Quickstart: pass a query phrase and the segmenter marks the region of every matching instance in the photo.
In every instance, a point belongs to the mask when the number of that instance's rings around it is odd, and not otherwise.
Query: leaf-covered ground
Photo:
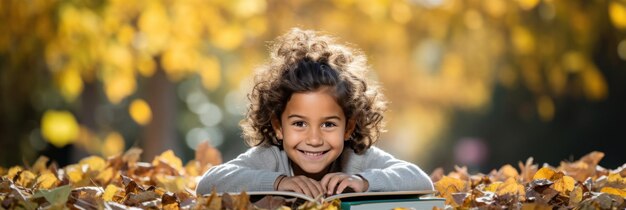
[[[214,193],[206,196],[196,196],[194,192],[199,177],[212,166],[221,163],[221,154],[207,144],[199,145],[195,159],[185,164],[171,151],[167,151],[156,157],[150,162],[139,162],[141,150],[134,148],[125,153],[105,159],[97,156],[88,157],[77,163],[60,168],[46,157],[41,157],[30,166],[15,166],[8,169],[0,168],[0,209],[136,209],[318,209],[338,209],[338,202],[332,202],[320,204],[308,203],[297,206],[280,197],[269,197],[253,203],[246,194],[218,196]],[[555,208],[580,209],[626,209],[626,167],[610,170],[602,168],[598,164],[604,154],[599,152],[593,152],[575,162],[563,162],[557,167],[545,165],[540,168],[530,157],[525,163],[518,163],[518,169],[510,165],[506,165],[488,174],[468,174],[466,167],[457,167],[446,175],[442,169],[437,169],[431,174],[438,196],[446,198],[446,208],[533,209],[551,209]]]

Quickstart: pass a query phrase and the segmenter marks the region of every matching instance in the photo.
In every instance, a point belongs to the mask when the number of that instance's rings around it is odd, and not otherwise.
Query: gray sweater
[[[278,176],[282,175],[293,176],[293,172],[286,153],[275,146],[264,147],[258,146],[250,149],[236,158],[226,163],[212,167],[204,174],[199,183],[196,190],[197,195],[208,194],[214,187],[219,192],[264,191],[274,191],[274,183]],[[417,166],[411,163],[397,159],[382,150],[372,146],[363,155],[357,155],[351,148],[346,148],[332,167],[332,172],[343,172],[349,174],[359,174],[369,182],[369,191],[391,191],[414,190],[433,190],[433,185],[428,175]]]

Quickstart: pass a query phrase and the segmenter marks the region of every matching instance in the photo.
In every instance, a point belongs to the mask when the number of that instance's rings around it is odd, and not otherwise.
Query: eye
[[[322,127],[328,127],[326,128],[335,127],[337,126],[335,123],[331,122],[326,122],[322,124]]]
[[[293,122],[292,125],[298,127],[305,127],[306,125],[306,123],[302,121],[295,121],[297,122]]]

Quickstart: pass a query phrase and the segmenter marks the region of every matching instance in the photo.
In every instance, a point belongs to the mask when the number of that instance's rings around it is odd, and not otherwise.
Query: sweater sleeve
[[[433,190],[433,184],[428,175],[424,171],[414,164],[401,160],[395,158],[391,155],[375,147],[371,147],[363,156],[363,165],[362,172],[358,174],[369,181],[369,187],[368,191],[393,191],[416,190]]]
[[[198,184],[196,190],[197,195],[209,194],[214,187],[217,192],[231,192],[254,191],[273,191],[275,179],[283,173],[279,172],[279,154],[275,152],[270,148],[254,147],[229,162],[212,167],[203,175]]]

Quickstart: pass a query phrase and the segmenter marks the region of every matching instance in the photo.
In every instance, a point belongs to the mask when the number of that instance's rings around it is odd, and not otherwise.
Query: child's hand
[[[292,177],[285,177],[281,180],[279,182],[277,186],[277,190],[282,191],[292,191],[305,194],[311,197],[316,197],[324,193],[324,191],[320,183],[313,179],[309,178],[305,176],[294,176]]]
[[[338,172],[340,173],[330,173],[326,175],[322,178],[321,183],[322,187],[326,190],[327,195],[330,195],[342,193],[345,189],[349,187],[356,192],[363,192],[367,190],[369,186],[368,181],[356,175],[352,175]]]

